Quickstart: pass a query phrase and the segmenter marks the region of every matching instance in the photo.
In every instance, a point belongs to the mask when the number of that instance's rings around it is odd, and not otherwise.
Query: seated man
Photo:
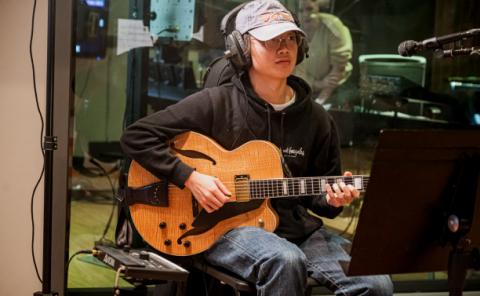
[[[352,41],[349,29],[342,23],[340,19],[333,15],[328,13],[322,12],[321,8],[325,5],[323,2],[331,2],[323,0],[318,1],[312,0],[307,0],[303,10],[302,19],[310,46],[308,63],[304,63],[298,66],[295,73],[306,80],[312,87],[315,99],[320,103],[328,102],[335,90],[348,79],[352,71],[352,65],[350,61],[352,57]]]
[[[244,70],[227,84],[202,90],[161,111],[140,120],[127,128],[122,137],[121,142],[124,151],[154,175],[166,177],[172,183],[182,188],[187,187],[201,207],[209,213],[219,210],[229,199],[231,192],[220,179],[198,172],[170,153],[168,141],[180,133],[192,130],[212,138],[227,149],[234,149],[251,140],[268,140],[279,148],[292,175],[296,177],[337,175],[341,174],[338,134],[333,120],[321,105],[313,102],[311,89],[305,81],[292,75],[297,63],[303,59],[305,50],[305,34],[298,26],[289,11],[276,0],[259,0],[246,3],[236,16],[236,31],[242,39],[236,42],[240,47],[236,54],[244,56],[236,59],[245,62],[237,65]],[[309,214],[307,208],[321,216],[333,218],[342,211],[342,206],[349,204],[360,195],[358,190],[342,182],[332,186],[326,185],[326,194],[299,198],[275,199],[271,202],[279,217],[279,226],[274,233],[255,227],[242,227],[233,229],[222,236],[204,253],[205,259],[211,264],[222,267],[255,284],[258,295],[304,295],[308,275],[338,294],[345,295],[392,295],[392,284],[388,276],[346,277],[337,260],[350,260],[341,245],[347,241],[322,227],[322,220]]]

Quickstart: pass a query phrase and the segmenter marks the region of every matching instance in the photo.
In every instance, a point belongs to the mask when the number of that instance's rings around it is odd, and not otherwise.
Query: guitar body
[[[251,180],[274,178],[283,178],[280,152],[276,146],[266,141],[251,141],[232,151],[227,151],[211,139],[195,132],[188,132],[178,136],[170,142],[173,147],[171,151],[185,163],[194,168],[201,173],[217,177],[225,184],[232,193],[231,201],[219,210],[209,214],[197,205],[191,193],[187,188],[181,189],[171,184],[168,187],[168,206],[159,206],[140,204],[134,204],[129,207],[134,225],[144,240],[150,245],[159,251],[170,255],[185,256],[197,254],[206,250],[223,234],[234,228],[244,226],[252,226],[261,227],[268,231],[274,231],[278,224],[278,216],[271,207],[268,199],[248,201],[240,201],[247,192],[245,187],[240,180],[246,176]],[[134,161],[131,162],[128,178],[128,186],[132,188],[138,188],[160,181]]]

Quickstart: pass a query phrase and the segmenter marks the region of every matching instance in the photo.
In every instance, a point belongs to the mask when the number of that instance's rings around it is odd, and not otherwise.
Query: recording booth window
[[[474,12],[480,11],[480,2],[473,0],[460,1],[328,0],[283,0],[283,4],[296,14],[308,35],[309,55],[299,66],[296,73],[312,85],[314,98],[330,113],[338,128],[341,144],[342,166],[355,174],[369,175],[379,134],[382,129],[463,129],[480,127],[480,67],[478,49],[480,41],[478,37],[456,40],[436,50],[422,46],[422,42],[433,36],[439,37],[480,27],[480,20]],[[144,246],[133,225],[125,225],[129,214],[120,205],[116,197],[127,169],[128,161],[119,147],[119,139],[125,127],[138,119],[176,103],[203,87],[203,80],[209,65],[215,58],[223,56],[225,49],[224,39],[219,29],[223,16],[243,1],[183,0],[166,2],[157,0],[103,1],[76,0],[76,22],[71,29],[76,33],[74,53],[75,61],[72,156],[69,257],[78,251],[92,249],[95,244],[114,245],[122,239],[132,244],[132,248]],[[73,257],[68,267],[68,290],[73,294],[93,288],[111,289],[115,282],[116,273],[91,255],[81,254]],[[445,290],[446,272],[439,271],[421,274],[391,275],[399,292]],[[359,215],[364,201],[360,198],[335,219],[322,218],[326,226],[350,239],[354,237]],[[413,57],[402,57],[397,54],[397,47],[403,40],[416,40]],[[466,290],[480,286],[480,273],[471,270],[468,277]],[[119,287],[135,289],[128,281],[120,278]],[[455,18],[441,17],[448,13],[455,14]]]

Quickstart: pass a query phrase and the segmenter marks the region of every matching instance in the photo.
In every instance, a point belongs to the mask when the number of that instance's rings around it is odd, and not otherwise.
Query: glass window
[[[283,2],[299,19],[309,45],[308,58],[297,66],[295,74],[305,79],[312,87],[314,99],[326,109],[334,119],[339,129],[344,168],[361,175],[369,175],[380,129],[441,129],[478,127],[480,123],[480,69],[478,45],[479,36],[445,45],[443,49],[421,51],[419,47],[412,56],[404,57],[397,54],[398,45],[405,40],[421,41],[434,36],[440,36],[480,27],[480,3],[474,0],[458,1],[370,0],[366,1],[334,0],[287,0]],[[75,84],[73,172],[71,177],[70,256],[78,250],[92,248],[95,243],[114,243],[127,214],[115,197],[128,165],[118,144],[124,128],[138,119],[174,104],[203,87],[203,81],[211,62],[225,54],[224,38],[219,30],[222,17],[243,1],[145,0],[115,1],[77,0],[75,30]],[[112,287],[116,274],[93,257],[79,255],[69,265],[68,288]],[[336,220],[324,219],[326,225],[350,239],[354,236],[363,201],[361,199],[346,208]],[[393,275],[395,282],[444,280],[446,272]],[[468,275],[476,284],[480,283],[480,275],[472,270]],[[141,245],[141,238],[134,240]]]

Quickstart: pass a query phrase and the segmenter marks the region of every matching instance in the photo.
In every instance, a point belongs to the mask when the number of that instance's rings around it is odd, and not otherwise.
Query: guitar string
[[[306,177],[284,178],[259,179],[251,179],[244,181],[222,181],[223,184],[240,184],[244,182],[250,182],[248,183],[257,182],[274,182],[278,183],[279,182],[284,183],[282,182],[293,180],[292,183],[299,183],[301,179],[305,181],[309,180],[312,182],[319,180],[323,180],[327,181],[327,183],[332,184],[339,182],[329,182],[331,180],[338,181],[336,180],[341,179],[347,184],[352,184],[354,179],[358,179],[360,178],[363,180],[362,183],[366,183],[369,181],[369,177],[362,177],[358,176],[348,177],[333,177]],[[157,183],[161,184],[164,182],[160,180],[153,183]],[[168,187],[175,187],[177,186],[169,184]],[[293,184],[294,186],[297,184]]]
[[[263,196],[263,195],[283,197],[288,196],[296,196],[317,194],[326,192],[326,190],[321,187],[316,186],[315,188],[311,187],[309,189],[307,185],[307,187],[295,186],[287,188],[276,186],[275,187],[265,188],[266,187],[260,188],[253,187],[249,188],[242,188],[236,191],[237,195],[242,194],[248,193],[254,197],[258,195]],[[369,183],[364,183],[361,188],[356,188],[361,191],[365,191]]]
[[[250,180],[248,184],[234,185],[239,183],[237,182],[221,182],[227,186],[231,186],[237,190],[246,189],[244,190],[250,189],[256,186],[260,188],[257,189],[267,188],[266,189],[274,187],[278,189],[283,189],[284,183],[280,181],[275,183],[267,183],[272,181],[266,181],[263,183],[259,183],[263,181],[254,180]],[[295,189],[302,188],[301,184],[287,184],[288,189]],[[361,183],[362,187],[366,187],[369,182],[365,180]],[[347,185],[355,185],[355,182],[343,182]],[[313,184],[314,187],[319,187],[317,186],[323,187],[321,183],[316,183],[318,184]],[[338,182],[328,182],[324,184],[334,185],[332,184],[338,184]],[[178,188],[177,186],[168,184],[168,188]],[[312,185],[305,183],[303,187],[312,187]]]
[[[314,195],[325,193],[327,189],[319,188],[314,188],[313,190],[310,188],[306,188],[302,191],[302,187],[289,187],[287,192],[282,188],[279,187],[275,188],[253,188],[246,186],[248,187],[238,188],[238,187],[230,191],[234,191],[235,195],[248,195],[252,197],[262,196],[277,197],[287,197],[291,196]],[[355,188],[361,192],[367,190],[368,184],[363,184],[362,188]]]
[[[356,188],[364,192],[368,184],[369,176],[359,175],[354,175],[352,176],[305,177],[285,178],[255,179],[242,182],[243,181],[233,181],[223,182],[224,185],[229,185],[234,184],[236,195],[248,195],[250,199],[254,199],[277,198],[293,196],[305,196],[321,194],[326,192],[323,185],[328,184],[332,185],[341,180],[347,185],[354,185],[354,181],[360,179],[362,180],[362,188]],[[167,188],[174,188],[177,186],[169,184]],[[160,179],[158,183],[163,183]]]
[[[257,180],[252,180],[257,182],[257,187],[248,185],[249,184],[235,186],[235,192],[237,196],[242,195],[248,195],[252,199],[279,198],[283,197],[296,196],[303,196],[316,195],[321,194],[326,192],[321,183],[317,183],[316,186],[313,182],[309,185],[307,184],[303,187],[304,191],[302,194],[302,186],[298,184],[292,184],[294,185],[287,188],[288,193],[285,193],[285,189],[283,186],[283,181],[280,185],[278,182],[268,184],[264,182],[273,182],[271,181],[259,181],[263,183],[258,183]],[[361,191],[365,191],[368,185],[368,180],[364,180],[362,187],[357,189]],[[169,185],[169,188],[173,188],[177,186],[174,185]],[[346,184],[353,185],[353,183],[347,181]],[[236,183],[234,182],[225,182],[228,183]],[[331,185],[335,183],[335,182],[329,184]]]

